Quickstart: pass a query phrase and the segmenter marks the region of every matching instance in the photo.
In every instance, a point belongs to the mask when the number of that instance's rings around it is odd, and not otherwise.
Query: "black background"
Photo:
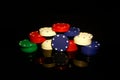
[[[11,33],[6,35],[10,35],[14,36],[9,39],[10,44],[7,48],[9,50],[6,50],[8,54],[12,49],[12,54],[11,52],[12,57],[8,60],[10,61],[4,59],[4,61],[8,63],[7,66],[10,66],[7,69],[8,74],[12,74],[18,78],[22,79],[29,78],[33,80],[38,79],[64,79],[73,79],[71,80],[78,79],[94,79],[96,80],[101,79],[105,79],[105,77],[109,78],[113,77],[112,75],[113,71],[115,71],[113,67],[113,60],[111,59],[114,59],[112,53],[117,54],[112,50],[116,47],[112,47],[117,43],[113,43],[118,40],[120,39],[115,39],[111,36],[117,37],[117,35],[113,35],[117,33],[117,29],[116,20],[115,22],[118,12],[117,14],[115,13],[119,10],[116,8],[96,8],[98,7],[90,8],[84,8],[86,9],[80,8],[54,8],[44,8],[46,9],[36,8],[32,9],[32,7],[19,7],[16,9],[8,9],[10,10],[5,13],[10,12],[3,18],[6,19],[7,19],[7,27],[2,27],[1,30],[5,30],[8,34],[8,32]],[[101,44],[101,48],[99,53],[96,57],[94,62],[92,63],[94,64],[86,69],[74,69],[72,70],[59,72],[51,70],[43,70],[38,66],[30,64],[23,64],[18,62],[21,60],[20,55],[18,55],[19,51],[18,42],[23,39],[28,38],[28,34],[32,31],[37,30],[41,27],[46,26],[52,26],[53,23],[57,23],[58,22],[64,22],[68,23],[73,26],[79,27],[81,31],[89,32],[93,34],[94,35],[93,39],[98,40]],[[15,43],[15,48],[13,45],[14,41]],[[13,78],[16,78],[12,76],[10,76]],[[6,26],[5,22],[4,25],[5,26]],[[7,40],[4,41],[8,41],[8,38]],[[6,46],[5,47],[4,49],[6,49]]]

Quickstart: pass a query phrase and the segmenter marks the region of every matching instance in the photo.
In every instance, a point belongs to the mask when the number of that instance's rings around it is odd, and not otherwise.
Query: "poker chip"
[[[100,46],[100,43],[97,41],[92,41],[92,43],[90,45],[81,47],[81,52],[86,55],[91,56],[96,54]]]
[[[55,51],[63,52],[64,51],[68,48],[69,42],[68,38],[64,35],[62,34],[58,34],[52,38],[52,46]]]
[[[52,27],[42,27],[44,28],[40,28],[39,31],[40,35],[44,36],[45,37],[49,37],[57,35],[56,34],[56,32],[52,30]]]
[[[66,51],[68,52],[77,51],[78,49],[77,45],[74,43],[74,40],[69,40],[69,44],[67,50]]]
[[[31,42],[36,43],[41,43],[45,41],[46,39],[37,32],[39,31],[34,31],[30,33],[29,36]]]
[[[70,27],[69,31],[65,32],[64,35],[66,35],[68,37],[73,37],[79,34],[80,33],[80,29],[75,27]]]
[[[45,50],[52,50],[53,49],[51,45],[52,40],[50,38],[49,40],[45,40],[41,45],[41,48]]]
[[[27,39],[23,39],[25,40],[21,40],[19,43],[19,46],[22,47],[30,47],[35,46],[37,45],[31,42]]]
[[[66,23],[55,23],[54,25],[53,23],[52,29],[53,31],[58,32],[67,32],[69,30],[70,26],[70,24]]]
[[[25,52],[26,53],[31,53],[35,52],[38,48],[36,44],[31,42],[27,39],[23,39],[25,40],[21,40],[19,43],[19,44],[21,51]]]
[[[75,35],[74,39],[75,44],[82,46],[86,46],[90,44],[91,44],[93,36],[91,33],[85,32],[81,32],[76,36]]]

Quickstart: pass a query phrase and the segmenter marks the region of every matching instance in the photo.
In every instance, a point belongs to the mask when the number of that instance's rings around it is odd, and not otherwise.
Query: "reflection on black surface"
[[[41,44],[38,44],[39,47],[37,51],[33,53],[29,54],[28,54],[21,52],[18,48],[17,55],[19,56],[17,64],[21,66],[19,68],[23,69],[24,75],[25,73],[28,74],[28,73],[31,74],[36,78],[41,78],[46,79],[50,78],[51,79],[59,79],[57,78],[65,79],[63,78],[67,79],[71,78],[72,79],[84,78],[93,79],[97,77],[98,76],[102,76],[99,74],[104,74],[103,72],[105,71],[101,70],[98,69],[104,69],[105,64],[104,60],[102,56],[104,52],[100,49],[96,55],[90,57],[85,55],[82,54],[79,46],[78,45],[78,50],[73,52],[60,52],[45,50],[41,49]],[[58,57],[56,63],[53,57],[54,56]],[[67,57],[65,60],[65,56],[67,56]],[[61,64],[56,64],[58,62]],[[88,57],[89,57],[89,61],[88,62]],[[65,61],[66,59],[66,63],[64,63]],[[62,56],[60,55],[63,54]],[[76,64],[77,62],[77,66]],[[56,55],[57,54],[59,55]],[[65,64],[62,64],[63,63]]]
[[[44,57],[52,57],[52,50],[43,50],[42,48],[42,53]]]

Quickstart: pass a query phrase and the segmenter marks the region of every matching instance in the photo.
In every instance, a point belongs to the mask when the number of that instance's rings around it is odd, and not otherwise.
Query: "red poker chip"
[[[67,50],[65,51],[70,52],[77,51],[78,49],[77,45],[74,43],[74,40],[69,40],[69,44]]]
[[[55,23],[54,25],[53,23],[52,29],[53,31],[58,32],[67,32],[69,30],[70,26],[70,24],[66,23]]]
[[[34,43],[41,43],[45,41],[46,39],[37,32],[39,31],[33,31],[35,32],[31,32],[29,35],[30,41]]]

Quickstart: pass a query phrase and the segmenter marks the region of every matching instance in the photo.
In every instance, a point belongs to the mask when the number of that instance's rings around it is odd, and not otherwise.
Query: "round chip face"
[[[58,34],[52,38],[52,46],[54,50],[61,52],[65,51],[68,47],[69,43],[69,41],[67,37],[65,35],[61,34]]]

